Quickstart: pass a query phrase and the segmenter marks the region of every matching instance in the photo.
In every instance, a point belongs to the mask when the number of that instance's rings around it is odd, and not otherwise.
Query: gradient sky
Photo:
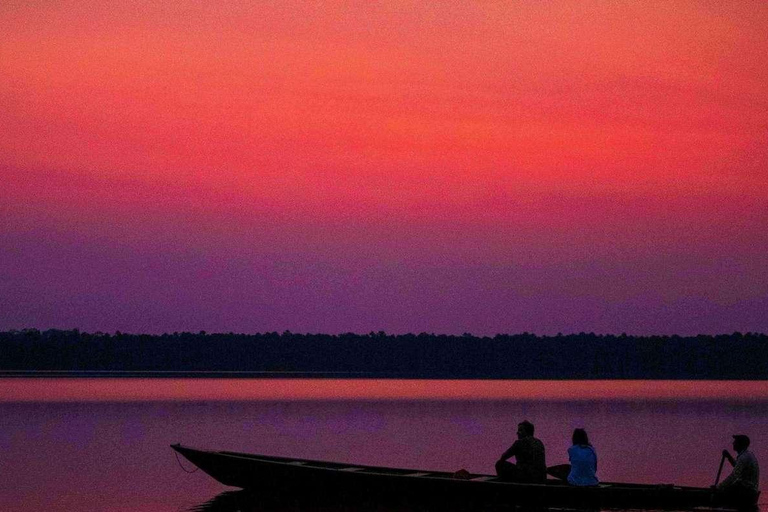
[[[28,327],[140,332],[188,331],[417,332],[494,334],[499,332],[706,333],[768,331],[768,3],[758,1],[516,2],[205,2],[201,0],[100,2],[7,0],[0,4],[0,329]]]

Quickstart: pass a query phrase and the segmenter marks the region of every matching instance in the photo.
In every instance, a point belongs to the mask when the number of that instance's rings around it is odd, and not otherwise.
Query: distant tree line
[[[488,337],[421,334],[389,335],[383,332],[364,334],[303,334],[270,332],[257,334],[186,332],[156,335],[113,333],[87,333],[76,330],[49,330],[26,329],[0,332],[0,371],[92,371],[277,372],[297,372],[339,377],[364,375],[384,378],[523,379],[768,379],[768,335],[755,333],[693,336],[637,336],[585,333],[551,336],[539,336],[527,333]]]

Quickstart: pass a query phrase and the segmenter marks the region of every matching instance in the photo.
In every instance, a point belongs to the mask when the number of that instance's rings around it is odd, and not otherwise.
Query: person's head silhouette
[[[532,437],[534,434],[534,429],[535,431],[534,425],[530,422],[526,420],[518,424],[517,435],[518,439],[522,439],[528,437]]]
[[[591,446],[589,442],[588,436],[585,430],[581,428],[577,428],[573,431],[572,440],[572,444],[576,445],[585,446]]]
[[[736,452],[740,454],[748,448],[750,444],[750,440],[748,436],[744,435],[733,435],[733,448]]]

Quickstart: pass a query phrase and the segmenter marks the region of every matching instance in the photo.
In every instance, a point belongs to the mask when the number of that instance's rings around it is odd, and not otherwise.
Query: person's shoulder
[[[596,456],[596,451],[594,447],[591,445],[579,445],[573,444],[568,450],[569,453],[575,453],[579,452],[583,453],[590,452],[595,454]]]

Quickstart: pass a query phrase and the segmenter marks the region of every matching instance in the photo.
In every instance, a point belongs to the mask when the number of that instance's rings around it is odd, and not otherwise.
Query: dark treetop
[[[158,335],[87,333],[77,331],[25,329],[0,333],[0,375],[18,375],[27,372],[60,371],[85,372],[208,372],[217,376],[259,372],[259,376],[295,376],[303,374],[322,377],[537,379],[768,379],[768,336],[754,333],[688,337],[658,336],[597,335],[592,333],[550,336],[538,336],[528,333],[487,337],[422,334],[388,335],[382,332],[363,335],[350,333],[341,335],[278,333],[247,334],[224,333],[212,334],[187,332]]]

